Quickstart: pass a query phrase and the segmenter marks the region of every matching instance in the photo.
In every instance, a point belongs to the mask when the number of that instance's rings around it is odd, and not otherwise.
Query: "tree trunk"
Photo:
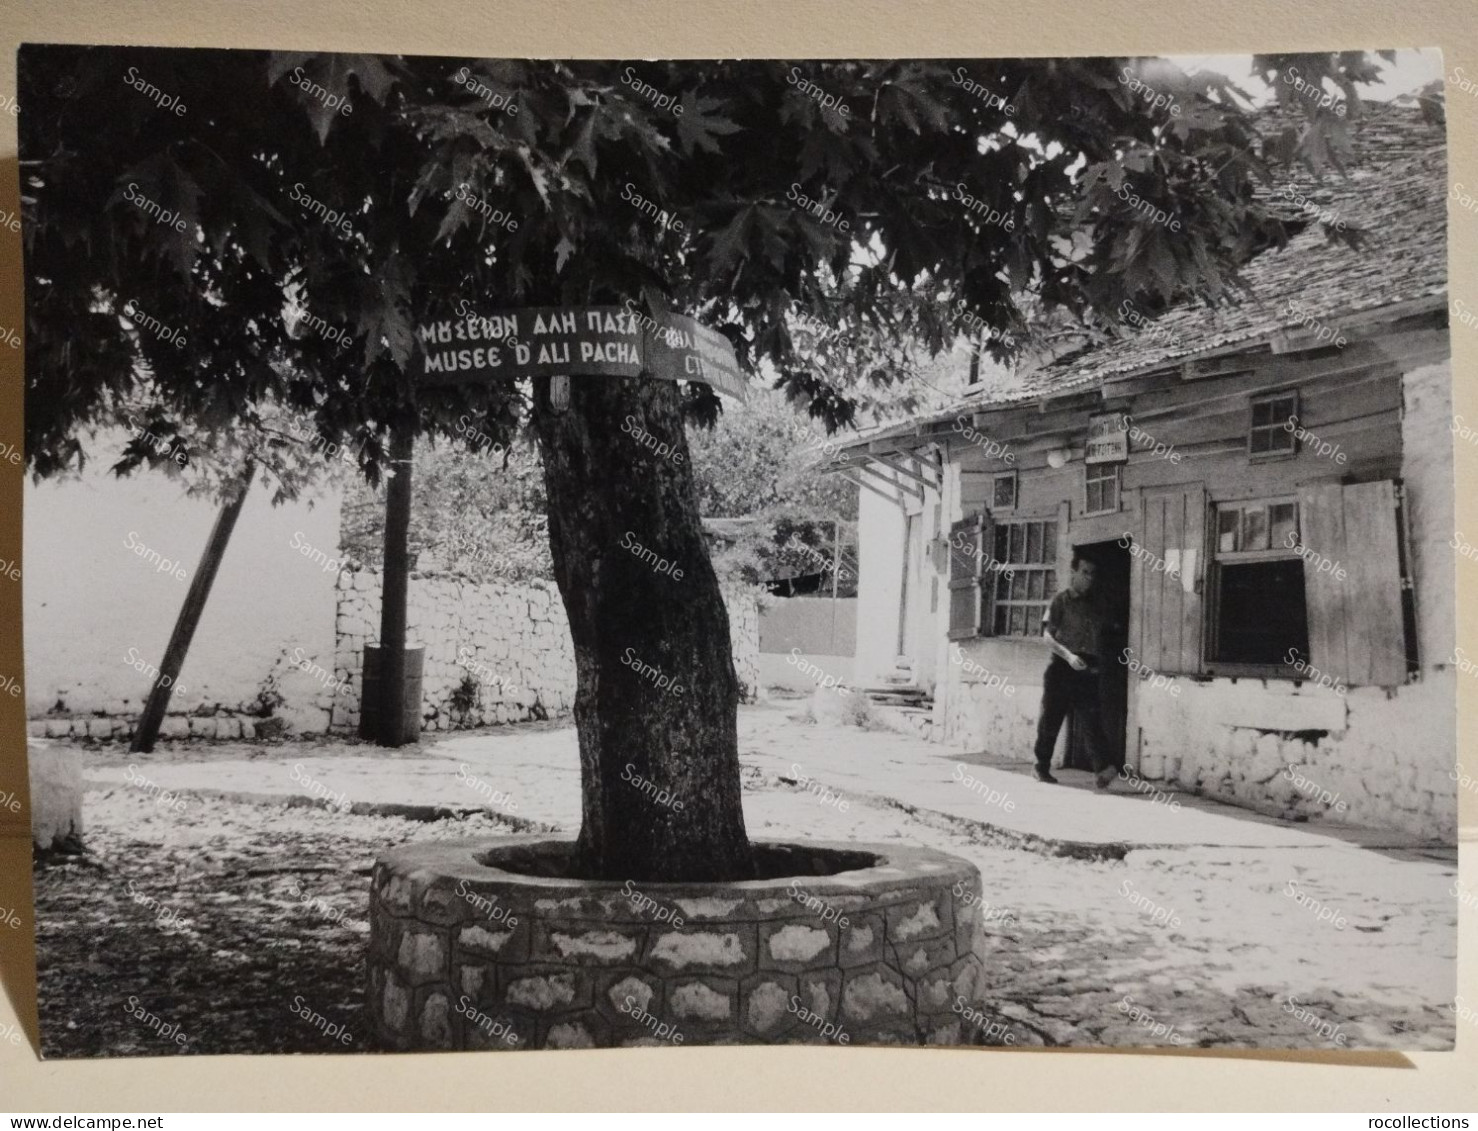
[[[254,476],[255,462],[248,459],[242,475],[240,488],[235,497],[222,504],[178,616],[160,665],[159,674],[152,688],[131,744],[131,752],[152,752],[181,670]]]
[[[743,819],[737,740],[738,679],[733,665],[727,612],[703,538],[677,383],[662,380],[574,377],[567,410],[551,406],[548,379],[537,380],[534,420],[542,451],[553,567],[570,623],[577,668],[575,711],[582,770],[582,823],[577,845],[578,867],[587,878],[663,881],[708,881],[752,878],[755,869]],[[642,433],[671,449],[665,459],[640,440]]]

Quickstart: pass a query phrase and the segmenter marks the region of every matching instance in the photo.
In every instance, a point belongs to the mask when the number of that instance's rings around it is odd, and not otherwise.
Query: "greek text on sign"
[[[1122,414],[1104,414],[1089,417],[1085,456],[1085,464],[1124,462],[1128,460],[1128,433],[1124,427]]]
[[[665,313],[654,319],[629,302],[627,308],[606,306],[530,308],[479,313],[427,323],[417,330],[418,348],[412,363],[413,378],[425,384],[484,383],[496,379],[554,375],[647,377],[706,383],[716,390],[743,400],[748,389],[731,344],[723,335],[683,315]]]

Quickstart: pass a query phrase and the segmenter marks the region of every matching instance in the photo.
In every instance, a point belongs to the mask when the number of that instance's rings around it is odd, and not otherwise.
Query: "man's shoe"
[[[1050,784],[1058,784],[1058,780],[1052,775],[1048,769],[1037,767],[1035,770],[1035,776],[1038,781]]]
[[[1096,774],[1096,784],[1098,789],[1106,791],[1117,777],[1119,772],[1117,767],[1110,766],[1102,769]]]

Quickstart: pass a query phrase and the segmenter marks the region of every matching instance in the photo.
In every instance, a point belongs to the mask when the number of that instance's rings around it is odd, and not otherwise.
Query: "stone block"
[[[644,964],[665,972],[680,973],[711,973],[737,975],[755,968],[757,935],[754,924],[740,924],[727,929],[690,929],[654,931]]]
[[[420,1029],[422,1046],[438,1049],[445,1049],[453,1047],[453,1035],[449,1003],[446,995],[438,991],[433,991],[427,995],[421,1010]]]
[[[544,1042],[544,1047],[555,1049],[580,1048],[597,1048],[596,1042],[586,1024],[579,1022],[560,1022],[551,1026]]]
[[[886,909],[888,941],[896,944],[918,940],[938,938],[949,934],[953,929],[953,917],[951,913],[951,899],[947,893],[941,893],[932,898],[905,902]]]
[[[462,962],[457,965],[457,987],[463,995],[475,1002],[482,1001],[485,986],[491,988],[495,983],[495,976],[491,967]]]
[[[534,972],[529,968],[521,968],[514,972],[502,975],[506,980],[501,992],[504,1000],[510,1005],[538,1013],[551,1012],[589,1005],[589,975],[582,971],[554,971]]]
[[[638,972],[624,972],[614,975],[600,971],[596,976],[596,1004],[602,1014],[608,1017],[624,1016],[634,1009],[655,1013],[663,1008],[662,983],[655,978]]]
[[[418,916],[422,921],[439,925],[451,925],[465,922],[475,917],[476,909],[450,887],[440,885],[425,888],[421,893]]]
[[[404,877],[391,873],[384,873],[381,878],[381,885],[379,889],[379,900],[386,911],[394,915],[403,916],[410,914],[413,888],[410,882]]]
[[[984,963],[978,955],[970,954],[957,960],[949,969],[953,992],[968,1002],[976,1002],[984,991]]]
[[[909,978],[919,978],[929,972],[948,968],[956,958],[955,940],[951,935],[926,941],[889,944],[889,964]]]
[[[434,981],[445,981],[448,977],[448,944],[444,935],[411,926],[401,933],[396,959],[398,972],[413,985],[421,985]]]
[[[867,965],[880,961],[883,955],[884,937],[884,922],[881,914],[861,914],[856,916],[848,915],[849,925],[840,931],[838,958],[839,965],[845,968]]]
[[[536,961],[595,963],[615,965],[627,964],[642,952],[646,932],[640,927],[622,925],[596,929],[565,928],[537,922],[533,931],[531,956]]]
[[[907,1019],[911,1012],[911,1006],[901,977],[887,968],[875,968],[867,971],[851,971],[846,974],[842,992],[842,1018],[848,1022],[884,1024]]]
[[[477,955],[491,956],[506,961],[523,961],[527,959],[529,940],[529,925],[521,920],[517,927],[511,930],[502,929],[495,923],[475,923],[462,927],[457,933],[457,944],[459,948]]]
[[[745,1029],[758,1037],[771,1038],[793,1027],[796,1015],[789,1008],[791,999],[797,992],[797,982],[794,976],[781,973],[767,973],[746,978],[742,983],[740,997],[741,1021]]]
[[[675,982],[669,994],[668,1010],[674,1019],[681,1021],[730,1022],[735,1015],[738,993],[738,982],[724,980],[708,981],[700,980]]]
[[[820,967],[833,967],[837,964],[836,953],[836,936],[828,927],[793,921],[776,923],[763,923],[759,925],[761,944],[761,966],[766,969],[779,969],[796,971]]]
[[[403,1038],[407,1036],[406,1027],[410,1012],[411,998],[410,992],[400,981],[393,971],[386,971],[383,978],[381,1015],[388,1030],[397,1036]]]
[[[812,971],[799,976],[799,987],[798,994],[804,1007],[811,1012],[833,1021],[838,1014],[843,980],[842,972],[837,970]]]

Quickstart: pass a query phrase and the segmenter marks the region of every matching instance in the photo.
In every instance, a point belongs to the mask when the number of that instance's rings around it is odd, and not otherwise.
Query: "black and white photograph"
[[[1478,672],[1457,642],[1456,577],[1478,554],[1455,518],[1455,452],[1478,432],[1453,406],[1450,337],[1478,327],[1478,300],[1448,294],[1448,215],[1478,211],[1478,189],[1449,176],[1446,107],[1478,87],[1435,48],[1163,57],[726,58],[512,58],[29,43],[18,52],[19,216],[24,275],[24,379],[24,448],[0,456],[24,480],[22,560],[25,669],[0,675],[26,712],[41,1055],[51,1058],[777,1045],[1443,1052],[1478,1038],[1478,1004],[1457,992],[1457,913],[1478,898],[1457,873],[1458,798],[1478,784],[1458,750],[1456,699]]]

